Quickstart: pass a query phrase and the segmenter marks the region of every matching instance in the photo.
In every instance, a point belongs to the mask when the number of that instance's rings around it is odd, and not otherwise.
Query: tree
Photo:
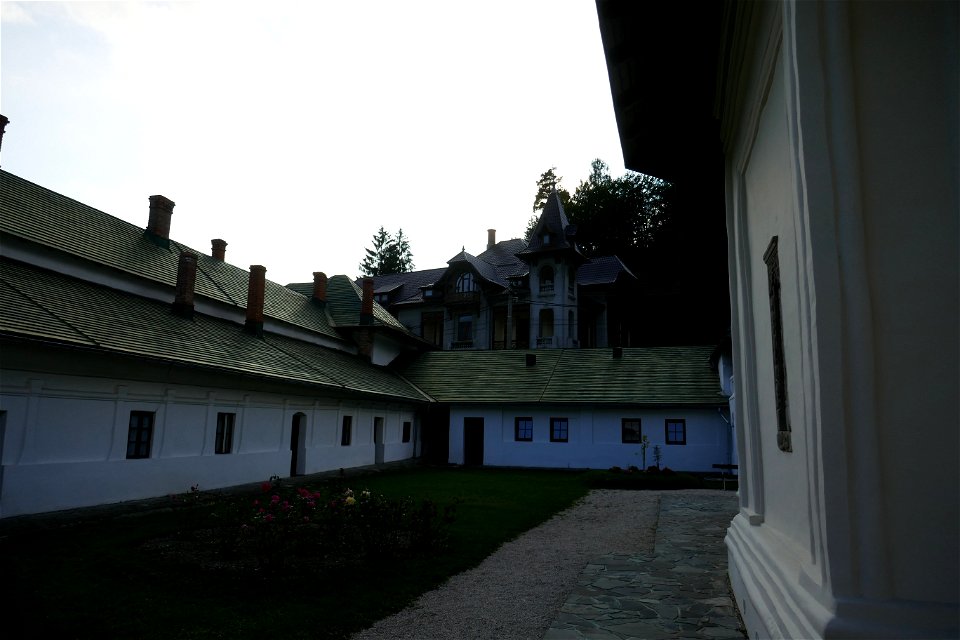
[[[529,219],[524,238],[529,241],[539,219],[539,213],[545,205],[549,196],[553,190],[557,190],[562,205],[566,208],[570,201],[570,195],[568,191],[562,188],[560,184],[561,178],[556,175],[556,167],[552,167],[546,171],[543,172],[537,182],[538,189],[533,206],[534,215]]]
[[[616,255],[629,262],[640,251],[653,243],[659,230],[668,222],[672,188],[670,184],[654,177],[629,171],[619,178],[613,178],[606,163],[596,158],[591,164],[591,172],[587,179],[581,182],[573,194],[564,201],[565,190],[561,189],[553,169],[543,173],[538,183],[537,204],[547,186],[557,189],[570,222],[577,225],[577,243],[587,256]]]
[[[409,241],[401,228],[394,237],[381,226],[377,233],[372,238],[372,248],[366,248],[366,255],[359,267],[363,276],[374,276],[408,272],[414,269]]]

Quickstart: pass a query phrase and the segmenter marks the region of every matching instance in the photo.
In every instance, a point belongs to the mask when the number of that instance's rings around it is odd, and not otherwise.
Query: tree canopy
[[[672,186],[654,177],[629,171],[619,178],[613,178],[606,163],[596,158],[591,164],[591,174],[579,184],[572,196],[561,186],[554,167],[543,173],[537,183],[537,193],[534,204],[534,212],[542,209],[550,192],[555,188],[570,222],[577,225],[577,243],[587,256],[616,255],[628,260],[638,251],[653,244],[658,231],[669,221]],[[537,222],[535,216],[528,225],[527,238]]]
[[[400,228],[395,236],[390,234],[381,226],[372,239],[372,247],[366,249],[366,255],[359,266],[362,276],[374,276],[408,272],[413,270],[412,254],[408,239]]]

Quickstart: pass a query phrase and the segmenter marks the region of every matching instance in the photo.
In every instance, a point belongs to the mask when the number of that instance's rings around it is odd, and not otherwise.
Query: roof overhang
[[[632,170],[656,176],[672,182],[682,182],[691,175],[703,175],[697,165],[706,162],[713,168],[720,151],[719,125],[715,112],[717,74],[726,3],[718,1],[628,2],[597,0],[598,17],[625,166]]]

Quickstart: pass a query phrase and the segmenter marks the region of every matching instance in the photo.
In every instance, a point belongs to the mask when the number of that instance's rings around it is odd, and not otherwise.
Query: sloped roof
[[[575,226],[570,224],[556,190],[554,188],[548,197],[529,242],[528,246],[518,254],[524,256],[543,251],[571,250],[578,253],[576,246],[570,238],[575,230]],[[551,241],[549,245],[543,244],[543,235],[547,232],[551,233]]]
[[[408,400],[426,400],[419,391],[396,374],[347,353],[270,333],[260,338],[245,333],[240,325],[200,314],[188,319],[172,314],[170,305],[3,258],[0,262],[0,306],[6,310],[0,317],[0,335],[41,340],[48,343],[94,349],[98,351],[255,376],[278,381],[288,381],[335,390],[368,393]]]
[[[580,286],[586,286],[602,284],[613,284],[624,273],[636,280],[635,274],[616,256],[602,256],[593,258],[588,262],[580,266],[576,274],[577,282]]]
[[[448,264],[452,266],[463,263],[467,263],[484,279],[492,283],[505,288],[508,284],[505,278],[501,277],[497,270],[494,266],[464,251],[461,252],[449,260]]]
[[[339,275],[328,278],[327,297],[328,308],[333,319],[337,326],[343,327],[359,325],[362,302],[363,292],[361,287],[344,275]],[[415,336],[391,314],[378,304],[373,304],[374,319],[373,326],[389,327],[409,336]]]
[[[726,403],[710,361],[713,346],[688,346],[684,347],[624,348],[620,359],[613,358],[611,349],[578,349],[522,351],[518,350],[476,351],[437,351],[425,353],[402,372],[404,376],[438,401],[449,403],[479,403],[622,404],[656,406],[719,406]],[[536,365],[526,366],[526,354],[536,355]]]
[[[141,228],[4,171],[0,170],[0,231],[130,274],[175,287],[178,262],[180,251],[190,251],[198,256],[195,295],[245,309],[249,275],[248,271],[218,260],[172,240],[166,249],[149,240]],[[340,339],[324,310],[310,303],[307,297],[267,279],[265,287],[264,315],[333,338]]]

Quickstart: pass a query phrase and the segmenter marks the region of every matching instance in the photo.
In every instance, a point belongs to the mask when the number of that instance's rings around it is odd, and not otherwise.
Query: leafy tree
[[[672,186],[657,178],[629,171],[619,178],[612,178],[608,165],[599,159],[592,161],[590,176],[579,184],[573,195],[564,199],[565,190],[560,187],[553,168],[543,173],[538,183],[537,204],[546,186],[557,189],[570,222],[577,225],[577,243],[586,255],[591,256],[615,254],[630,262],[639,251],[652,245],[659,230],[669,221]],[[528,237],[536,223],[535,218],[528,226]]]
[[[389,233],[381,226],[377,233],[373,236],[372,247],[366,249],[366,255],[359,267],[363,276],[373,276],[408,272],[414,269],[409,241],[400,228],[395,237]]]
[[[533,207],[533,212],[536,213],[542,210],[546,203],[549,195],[555,189],[557,190],[562,204],[565,208],[570,200],[570,193],[560,186],[561,177],[556,176],[556,167],[552,167],[540,175],[542,176],[537,181],[538,188]]]

